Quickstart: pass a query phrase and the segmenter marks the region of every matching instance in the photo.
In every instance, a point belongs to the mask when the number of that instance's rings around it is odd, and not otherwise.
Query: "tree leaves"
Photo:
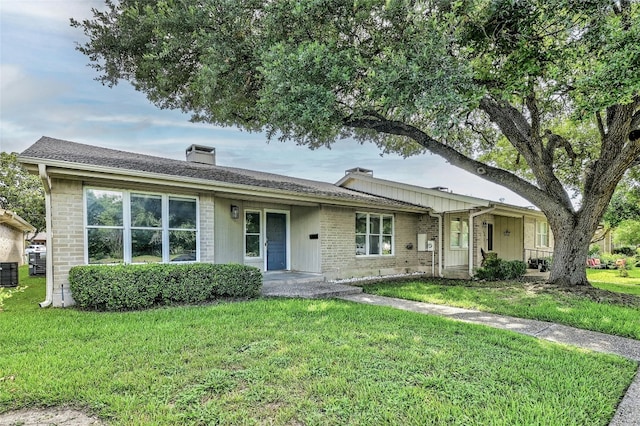
[[[46,226],[44,191],[42,183],[38,177],[30,174],[17,162],[17,153],[12,153],[0,152],[0,208],[13,211],[32,225],[39,231],[44,230]]]

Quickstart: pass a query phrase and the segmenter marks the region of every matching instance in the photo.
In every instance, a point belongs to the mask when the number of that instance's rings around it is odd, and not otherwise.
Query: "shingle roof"
[[[264,189],[297,193],[313,197],[332,198],[339,200],[373,204],[377,204],[381,206],[418,207],[413,205],[340,187],[331,183],[303,179],[263,172],[237,168],[210,165],[128,152],[72,142],[44,136],[20,154],[20,161],[29,164],[34,164],[41,160],[45,163],[52,160],[67,163],[69,168],[81,170],[93,166],[105,167],[120,170],[142,171],[150,174],[181,177],[207,181],[214,185],[218,183],[232,184]]]

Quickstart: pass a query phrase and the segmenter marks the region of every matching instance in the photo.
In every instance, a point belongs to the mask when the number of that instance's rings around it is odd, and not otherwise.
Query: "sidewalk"
[[[413,312],[440,316],[470,323],[486,325],[492,327],[516,332],[555,342],[584,348],[599,352],[614,354],[640,362],[640,341],[575,328],[547,322],[504,316],[465,309],[367,294],[358,294],[337,296],[342,300],[381,306],[386,306]],[[634,380],[628,389],[609,426],[640,426],[640,367]]]

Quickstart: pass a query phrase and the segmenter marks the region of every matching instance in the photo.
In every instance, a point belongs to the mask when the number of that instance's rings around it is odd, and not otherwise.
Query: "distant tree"
[[[616,228],[622,222],[626,220],[633,220],[640,221],[640,180],[636,180],[635,176],[630,173],[627,178],[619,184],[604,215],[604,220],[609,227]]]
[[[640,246],[640,220],[624,220],[620,222],[614,231],[613,236],[614,243],[618,246],[629,246],[633,247]]]
[[[10,210],[16,213],[36,228],[36,232],[46,229],[46,222],[44,188],[42,183],[38,177],[30,174],[23,168],[17,160],[18,153],[12,153],[0,152],[0,208]]]
[[[126,79],[158,106],[192,112],[193,120],[257,131],[316,148],[346,137],[375,142],[383,151],[411,155],[429,152],[439,155],[453,165],[520,194],[545,212],[556,240],[550,281],[568,285],[588,284],[584,264],[590,242],[619,180],[640,156],[640,7],[637,0],[334,0],[321,1],[271,0],[106,0],[106,11],[93,10],[94,19],[71,23],[83,29],[89,41],[79,46],[100,74],[99,80],[110,86]],[[501,159],[484,156],[499,149]]]

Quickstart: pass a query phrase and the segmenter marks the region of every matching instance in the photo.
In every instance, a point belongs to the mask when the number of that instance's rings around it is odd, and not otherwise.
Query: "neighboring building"
[[[193,145],[186,150],[187,162],[108,149],[43,137],[20,155],[19,159],[29,171],[39,174],[44,183],[47,209],[47,297],[41,305],[61,306],[64,292],[65,307],[72,303],[68,288],[68,271],[74,265],[115,263],[186,262],[237,263],[255,266],[264,271],[297,271],[321,274],[325,280],[419,272],[437,276],[469,278],[481,263],[481,250],[497,253],[503,259],[527,259],[549,256],[553,248],[553,240],[543,214],[535,210],[373,178],[371,170],[352,169],[336,184],[308,180],[243,169],[216,166],[214,148]]]
[[[446,188],[440,187],[431,189],[375,178],[371,170],[356,168],[347,171],[337,185],[346,188],[410,203],[430,208],[430,216],[438,218],[440,234],[428,236],[437,242],[436,252],[441,253],[442,276],[452,278],[469,278],[480,265],[482,258],[482,252],[496,252],[499,258],[506,260],[521,260],[535,264],[537,259],[547,259],[552,256],[554,241],[545,215],[537,210],[447,192]]]
[[[46,232],[40,232],[36,233],[29,233],[27,236],[27,240],[32,244],[37,244],[46,246]]]
[[[26,257],[25,254],[25,241],[26,233],[35,231],[35,228],[15,213],[4,209],[0,209],[0,262],[17,262],[19,266],[25,264]]]
[[[603,254],[607,253],[608,254],[612,253],[613,245],[613,236],[610,228],[604,225],[600,225],[596,231],[591,241],[591,245],[597,245],[600,249],[599,253]]]

